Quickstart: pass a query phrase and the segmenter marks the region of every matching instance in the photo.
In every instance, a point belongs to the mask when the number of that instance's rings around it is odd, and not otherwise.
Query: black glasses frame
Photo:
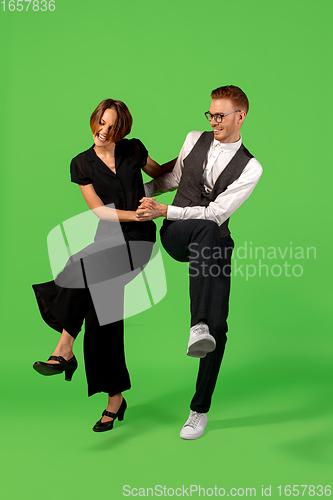
[[[224,117],[237,112],[239,112],[242,110],[237,110],[232,112],[224,114],[215,114],[213,115],[208,111],[205,113],[204,114],[207,119],[207,120],[211,121],[214,117],[214,119],[217,123],[221,123]]]

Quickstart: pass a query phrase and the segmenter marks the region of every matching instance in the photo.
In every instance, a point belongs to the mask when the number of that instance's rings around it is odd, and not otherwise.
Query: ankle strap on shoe
[[[59,362],[60,363],[66,364],[68,362],[61,356],[53,356],[53,355],[49,357],[48,360],[54,360]]]
[[[104,415],[109,417],[111,418],[115,418],[118,416],[114,413],[110,412],[106,410],[104,410],[102,414],[103,417]]]

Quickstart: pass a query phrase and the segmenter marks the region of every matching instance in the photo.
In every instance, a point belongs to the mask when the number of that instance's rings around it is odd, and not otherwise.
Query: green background
[[[332,345],[330,322],[330,252],[331,228],[328,203],[331,183],[330,120],[332,78],[331,1],[279,1],[201,2],[194,0],[160,2],[129,0],[125,2],[56,0],[55,12],[18,12],[0,11],[1,62],[2,272],[1,412],[0,417],[2,459],[0,488],[3,498],[122,498],[123,485],[147,488],[157,485],[238,488],[255,487],[261,496],[261,485],[272,486],[272,498],[278,498],[276,486],[290,484],[331,485],[333,456]],[[92,145],[89,116],[100,100],[110,97],[125,101],[135,118],[131,136],[141,138],[151,157],[161,163],[176,157],[188,131],[210,129],[203,115],[209,107],[211,89],[228,84],[238,85],[249,95],[250,111],[242,130],[243,142],[264,167],[264,174],[250,199],[232,216],[231,229],[237,248],[249,244],[265,247],[316,247],[316,259],[275,259],[272,264],[302,264],[304,272],[301,277],[254,277],[247,280],[238,273],[232,280],[227,348],[204,437],[196,441],[182,441],[178,434],[187,417],[199,362],[185,355],[189,328],[188,268],[163,254],[169,293],[158,305],[126,321],[126,350],[133,388],[126,395],[129,407],[123,423],[116,423],[112,432],[97,434],[90,430],[107,404],[105,393],[88,399],[82,353],[82,333],[74,348],[80,365],[70,385],[60,377],[41,378],[31,367],[37,359],[46,360],[53,350],[59,336],[41,320],[30,284],[52,280],[45,237],[57,224],[87,209],[78,187],[69,181],[69,160]],[[257,264],[248,257],[238,264]],[[173,195],[165,195],[159,199],[170,203]]]

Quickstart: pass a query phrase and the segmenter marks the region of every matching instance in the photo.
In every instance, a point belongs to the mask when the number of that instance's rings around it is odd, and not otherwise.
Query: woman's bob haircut
[[[106,110],[111,108],[115,109],[117,113],[117,117],[116,121],[114,125],[110,131],[108,139],[116,143],[120,141],[127,135],[130,133],[133,121],[133,119],[126,105],[122,101],[110,99],[105,99],[99,104],[92,114],[90,118],[90,126],[93,134],[95,135],[99,127],[102,116]]]

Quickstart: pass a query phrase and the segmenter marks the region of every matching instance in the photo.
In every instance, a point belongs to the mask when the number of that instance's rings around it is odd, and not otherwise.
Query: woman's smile
[[[93,134],[95,145],[100,147],[106,145],[110,143],[111,130],[112,130],[116,122],[117,118],[117,111],[113,108],[107,108],[104,112],[99,122],[99,125],[97,129]]]
[[[107,142],[108,140],[108,136],[104,135],[100,133],[96,134],[97,138],[101,141],[103,142]]]

